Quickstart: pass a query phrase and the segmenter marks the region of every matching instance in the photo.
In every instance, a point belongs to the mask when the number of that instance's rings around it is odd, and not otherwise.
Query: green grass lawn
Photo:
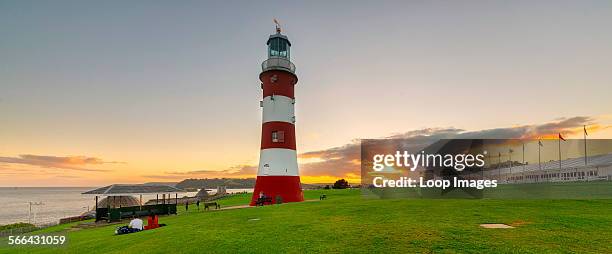
[[[420,252],[452,253],[456,252],[489,253],[495,252],[570,253],[580,252],[603,253],[612,253],[612,200],[501,200],[485,199],[479,200],[457,199],[363,199],[359,190],[318,190],[305,192],[306,199],[317,199],[322,192],[327,194],[328,200],[219,211],[196,211],[193,205],[187,213],[181,206],[178,215],[161,217],[160,222],[169,226],[132,234],[114,236],[115,225],[67,232],[68,224],[45,229],[44,233],[59,232],[68,236],[68,244],[64,247],[49,248],[37,247],[7,247],[4,238],[0,252],[67,253],[201,253],[205,252],[242,253],[302,253],[306,252],[327,253],[345,252],[354,253],[391,252],[395,253]],[[219,200],[222,206],[247,204],[251,196],[241,194]],[[483,229],[478,226],[482,223],[504,223],[517,226],[513,229]]]

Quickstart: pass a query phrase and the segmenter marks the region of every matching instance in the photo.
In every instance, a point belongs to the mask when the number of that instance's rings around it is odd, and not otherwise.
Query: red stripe
[[[303,193],[301,188],[300,177],[298,176],[258,176],[256,180],[254,191],[250,205],[253,206],[259,197],[260,192],[263,192],[264,195],[271,198],[273,203],[276,203],[276,197],[281,195],[283,203],[290,202],[300,202],[304,200]]]
[[[262,132],[261,149],[276,148],[284,148],[289,149],[296,150],[295,128],[294,124],[285,122],[273,121],[275,122],[269,122],[263,123],[262,128]],[[272,134],[274,131],[283,133],[283,139],[276,142],[272,139]]]
[[[282,71],[272,70],[274,71],[267,71],[260,74],[260,79],[263,84],[263,97],[274,95],[280,95],[285,96],[290,98],[294,98],[294,85],[297,83],[297,79],[295,75],[288,72]]]

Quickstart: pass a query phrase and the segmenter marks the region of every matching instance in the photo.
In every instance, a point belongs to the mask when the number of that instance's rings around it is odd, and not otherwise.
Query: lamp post
[[[31,219],[32,213],[32,206],[38,206],[45,205],[41,202],[28,202],[29,204],[28,222],[28,223],[32,224],[32,217]],[[36,212],[34,216],[35,218],[36,216]]]

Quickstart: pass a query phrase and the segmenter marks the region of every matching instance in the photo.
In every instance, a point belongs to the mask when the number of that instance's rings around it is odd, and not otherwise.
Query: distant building
[[[487,170],[484,175],[486,178],[499,180],[503,183],[525,183],[548,182],[581,181],[612,180],[612,154],[605,154],[603,155],[589,156],[587,166],[583,158],[572,158],[561,161],[561,166],[559,169],[559,161],[554,161],[544,162],[540,164],[536,163],[525,165],[518,165],[511,167],[507,166],[502,168],[496,169],[495,168]]]
[[[224,186],[219,186],[218,185],[216,194],[218,195],[222,195],[227,194],[226,187]]]

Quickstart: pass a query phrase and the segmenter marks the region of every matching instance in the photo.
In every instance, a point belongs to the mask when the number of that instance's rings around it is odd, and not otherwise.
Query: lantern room
[[[287,36],[281,34],[280,27],[277,26],[276,33],[269,36],[269,39],[267,40],[268,50],[268,59],[262,63],[262,70],[263,72],[271,70],[283,70],[295,74],[295,66],[290,60],[290,50],[291,44]]]
[[[290,50],[291,44],[288,39],[287,36],[280,34],[280,31],[275,34],[270,36],[267,42],[268,48],[268,58],[272,58],[279,57],[284,58],[289,60],[290,58]]]

